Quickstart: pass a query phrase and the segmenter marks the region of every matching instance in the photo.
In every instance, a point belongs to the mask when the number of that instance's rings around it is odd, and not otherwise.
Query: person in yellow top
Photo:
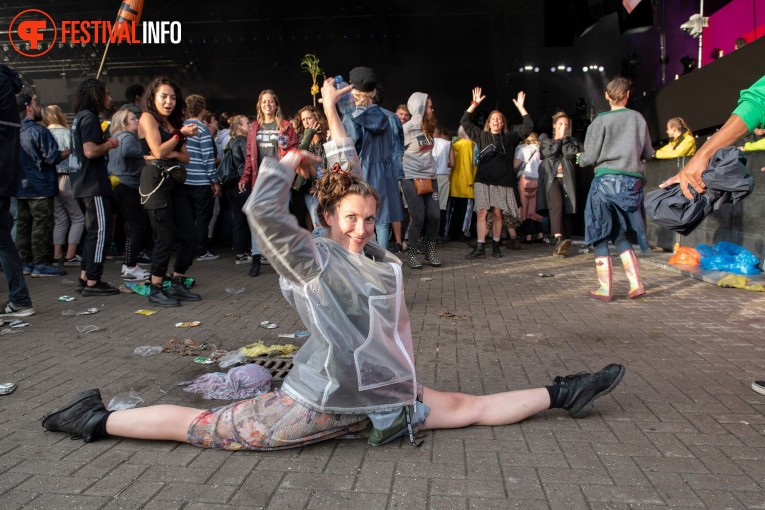
[[[741,146],[738,148],[746,152],[759,151],[765,151],[765,129],[755,128],[752,133],[758,137],[763,137],[753,141],[746,142]]]
[[[455,157],[455,162],[450,175],[450,203],[447,213],[447,220],[444,232],[447,237],[453,237],[457,230],[461,231],[462,239],[465,240],[470,237],[470,231],[473,208],[474,192],[473,186],[477,167],[474,161],[474,144],[461,126],[458,131],[458,138],[452,144]]]
[[[654,157],[657,159],[669,159],[687,156],[693,156],[696,151],[696,144],[695,139],[689,128],[683,119],[678,116],[669,120],[667,124],[667,133],[671,139],[669,143],[656,151]]]

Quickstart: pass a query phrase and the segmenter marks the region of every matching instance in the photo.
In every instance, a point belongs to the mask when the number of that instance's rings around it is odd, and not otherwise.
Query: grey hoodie
[[[420,92],[415,92],[409,98],[407,106],[412,117],[408,122],[403,125],[405,150],[403,160],[403,171],[406,179],[425,178],[436,179],[436,164],[432,154],[434,143],[433,138],[425,134],[422,128],[422,123],[426,107],[428,95]]]

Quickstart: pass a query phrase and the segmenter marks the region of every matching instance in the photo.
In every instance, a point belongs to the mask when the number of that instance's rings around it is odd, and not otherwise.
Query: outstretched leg
[[[157,405],[144,408],[138,408],[116,411],[110,414],[106,423],[106,432],[112,436],[152,440],[169,440],[181,442],[188,442],[187,435],[190,426],[194,419],[205,410],[171,405]]]
[[[458,428],[474,425],[496,426],[515,423],[549,408],[551,403],[549,393],[546,388],[541,388],[506,392],[482,396],[477,396],[459,393],[441,392],[425,387],[423,391],[423,403],[432,409],[426,420],[427,427],[431,429]]]

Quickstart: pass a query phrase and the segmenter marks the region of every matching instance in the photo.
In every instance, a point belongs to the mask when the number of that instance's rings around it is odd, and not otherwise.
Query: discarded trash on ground
[[[283,338],[304,338],[310,336],[310,332],[306,331],[298,331],[294,333],[282,333],[278,334],[278,337]]]
[[[89,308],[83,311],[77,312],[71,309],[63,310],[61,314],[65,316],[72,316],[89,315],[94,314],[99,312],[101,310],[98,308]]]
[[[164,345],[163,352],[170,353],[180,354],[184,356],[198,356],[202,350],[216,350],[217,348],[216,344],[206,343],[200,344],[192,339],[190,338],[183,339],[171,338],[165,346]]]
[[[141,310],[137,310],[133,313],[146,316],[150,316],[156,314],[157,312],[156,310],[140,309]]]
[[[758,283],[752,283],[751,279],[745,277],[740,275],[726,275],[717,282],[717,286],[723,288],[736,288],[759,292],[765,292],[765,286]]]
[[[3,328],[5,329],[0,330],[0,335],[5,335],[10,334],[21,333],[21,330],[8,328]]]
[[[265,320],[260,323],[260,327],[262,328],[269,329],[274,329],[278,327],[278,324]]]
[[[139,346],[134,349],[133,353],[136,355],[144,356],[144,357],[153,355],[161,353],[164,349],[160,346]]]
[[[125,289],[125,292],[134,292],[143,296],[147,296],[150,294],[151,286],[150,284],[141,282],[126,282],[120,286],[120,290]],[[183,284],[188,290],[193,286],[195,282],[194,278],[187,277],[183,279]],[[171,281],[163,281],[163,288],[164,292],[170,291]]]
[[[423,277],[419,279],[421,280],[419,281],[428,282],[433,280],[433,278],[431,277]]]
[[[19,319],[11,321],[8,325],[12,328],[17,328],[15,329],[26,327],[30,325],[29,323]]]
[[[194,358],[193,363],[202,364],[213,364],[215,361],[207,357],[201,356],[197,356],[199,357]]]
[[[729,272],[746,275],[755,275],[760,273],[759,265],[761,261],[753,253],[740,246],[724,241],[716,243],[713,248],[703,244],[699,244],[696,248],[701,257],[700,262],[701,268],[705,270],[716,270]]]
[[[289,356],[300,348],[292,344],[283,344],[285,345],[276,344],[269,346],[267,346],[261,341],[245,346],[240,349],[248,358],[262,356]]]
[[[191,381],[186,381],[178,383],[186,392],[201,393],[203,399],[214,399],[229,400],[250,398],[270,390],[272,376],[268,370],[258,364],[246,364],[248,365],[233,368],[227,373],[217,372],[203,375]]]
[[[441,310],[437,312],[437,316],[438,316],[442,318],[447,318],[457,320],[467,320],[469,319],[469,315],[464,315],[456,314],[446,311]]]
[[[87,333],[85,334],[92,332],[97,331],[101,328],[99,328],[95,325],[79,325],[77,326],[76,327],[77,331],[81,333]]]
[[[245,288],[244,287],[240,288],[232,288],[230,287],[225,289],[226,292],[233,295],[238,294],[245,292]]]
[[[554,277],[556,275],[549,273],[540,273],[536,276],[544,278],[550,277]]]
[[[74,284],[75,282],[71,280],[67,279],[63,279],[59,282],[62,284]]]
[[[202,324],[201,323],[200,321],[187,321],[185,322],[180,322],[175,324],[176,329],[177,328],[185,328],[196,327]]]
[[[221,368],[225,368],[246,362],[246,357],[244,353],[239,349],[234,351],[229,352],[219,359],[219,365]]]
[[[109,402],[107,406],[107,410],[112,411],[129,409],[134,408],[140,403],[145,402],[132,388],[128,396],[114,396]]]
[[[694,266],[700,266],[700,254],[695,248],[682,246],[677,246],[675,252],[668,262],[668,263],[672,264]]]
[[[58,300],[64,302],[70,302],[75,300],[76,298],[72,296],[67,295],[63,295],[59,297]]]
[[[17,387],[18,386],[14,383],[0,383],[0,395],[6,395],[12,393]]]

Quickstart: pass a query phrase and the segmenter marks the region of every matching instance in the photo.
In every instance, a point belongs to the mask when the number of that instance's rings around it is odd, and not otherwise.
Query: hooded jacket
[[[19,159],[19,143],[20,129],[19,114],[15,95],[22,91],[23,83],[18,74],[4,64],[0,64],[0,197],[6,198],[16,196],[18,185]]]
[[[398,188],[398,171],[393,159],[395,153],[394,144],[395,135],[392,131],[391,122],[383,109],[376,105],[371,105],[367,107],[358,107],[349,115],[344,116],[342,122],[348,136],[352,139],[360,159],[361,173],[365,180],[375,188],[381,198],[377,213],[376,224],[385,224],[404,220]]]
[[[19,160],[19,177],[17,197],[21,198],[40,197],[51,197],[58,194],[58,188],[56,166],[62,160],[61,152],[58,148],[58,143],[48,129],[39,125],[33,120],[25,117],[21,122],[20,138],[21,150]]]
[[[117,132],[114,136],[119,142],[119,145],[109,151],[109,156],[108,169],[110,174],[119,177],[120,183],[131,188],[138,189],[141,174],[146,162],[143,157],[143,150],[136,135],[127,130]]]
[[[280,276],[280,285],[284,297],[299,314],[311,335],[294,357],[294,366],[283,383],[282,390],[299,403],[315,411],[351,414],[385,413],[414,403],[417,388],[410,323],[403,292],[403,278],[400,260],[372,241],[366,245],[364,254],[356,254],[327,237],[313,238],[311,233],[299,227],[296,218],[289,213],[286,204],[295,173],[272,158],[266,158],[261,166],[257,182],[243,209],[247,216],[257,245]],[[351,139],[324,144],[329,166],[337,162],[345,169],[356,167]],[[347,163],[340,163],[345,154]]]
[[[419,178],[436,179],[436,164],[432,154],[434,143],[433,138],[425,133],[422,128],[422,124],[427,104],[428,95],[420,92],[415,92],[410,97],[407,103],[407,107],[412,116],[410,120],[403,125],[404,133],[404,146],[403,169],[406,180]]]
[[[575,214],[577,210],[574,164],[577,152],[579,152],[579,145],[573,137],[565,137],[559,140],[554,140],[544,135],[540,142],[540,152],[541,162],[538,168],[538,180],[536,211],[545,215],[549,208],[551,186],[557,177],[558,168],[560,168],[564,177],[560,178],[563,190],[564,214]]]

